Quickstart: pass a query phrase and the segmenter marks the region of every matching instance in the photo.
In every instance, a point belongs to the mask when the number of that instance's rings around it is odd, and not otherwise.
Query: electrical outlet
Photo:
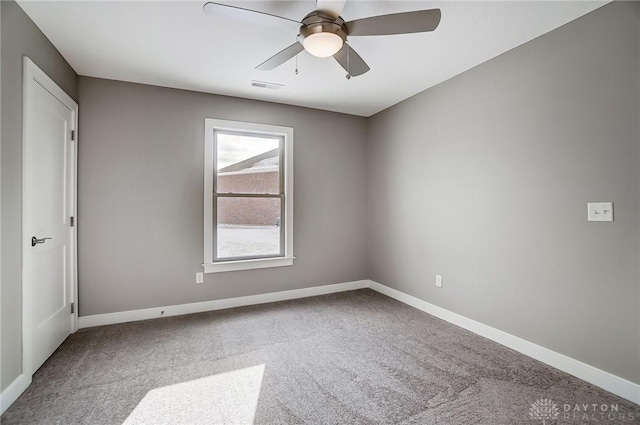
[[[202,272],[198,272],[197,274],[196,272],[196,284],[202,284],[203,282],[203,274]]]
[[[442,288],[442,283],[443,279],[441,275],[436,274],[436,281],[435,283],[436,287]]]

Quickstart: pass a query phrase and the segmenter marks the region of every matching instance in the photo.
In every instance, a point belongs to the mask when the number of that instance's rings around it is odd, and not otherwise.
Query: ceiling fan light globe
[[[317,57],[321,57],[322,58],[332,56],[342,48],[343,44],[343,40],[339,35],[328,32],[320,32],[318,33],[311,34],[304,39],[303,44],[305,49],[311,54]]]

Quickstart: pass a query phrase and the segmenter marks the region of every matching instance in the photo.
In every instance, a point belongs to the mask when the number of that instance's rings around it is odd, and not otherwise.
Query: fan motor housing
[[[314,11],[307,15],[302,21],[302,25],[300,29],[300,34],[305,38],[316,33],[332,33],[338,35],[345,43],[347,36],[347,31],[344,20],[340,17],[334,18],[319,11]]]

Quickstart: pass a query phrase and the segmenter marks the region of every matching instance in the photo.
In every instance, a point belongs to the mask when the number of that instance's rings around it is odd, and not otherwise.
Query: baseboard
[[[629,401],[640,404],[640,385],[554,351],[463,316],[399,291],[373,281],[369,281],[369,287],[374,290],[439,318],[510,348],[560,370],[606,390]]]
[[[120,312],[79,317],[79,328],[84,328],[121,323],[202,312],[281,301],[315,296],[346,291],[368,288],[370,284],[368,280],[356,281],[270,293],[216,300],[195,303],[176,305]]]
[[[29,386],[31,383],[31,377],[27,374],[20,374],[0,395],[0,415],[4,414],[4,413],[20,396]]]

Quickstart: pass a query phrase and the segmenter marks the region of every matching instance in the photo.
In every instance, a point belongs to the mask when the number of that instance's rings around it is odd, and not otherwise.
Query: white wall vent
[[[266,82],[254,80],[252,80],[251,85],[255,87],[262,88],[270,89],[274,90],[278,90],[284,87],[284,85],[275,83]]]

